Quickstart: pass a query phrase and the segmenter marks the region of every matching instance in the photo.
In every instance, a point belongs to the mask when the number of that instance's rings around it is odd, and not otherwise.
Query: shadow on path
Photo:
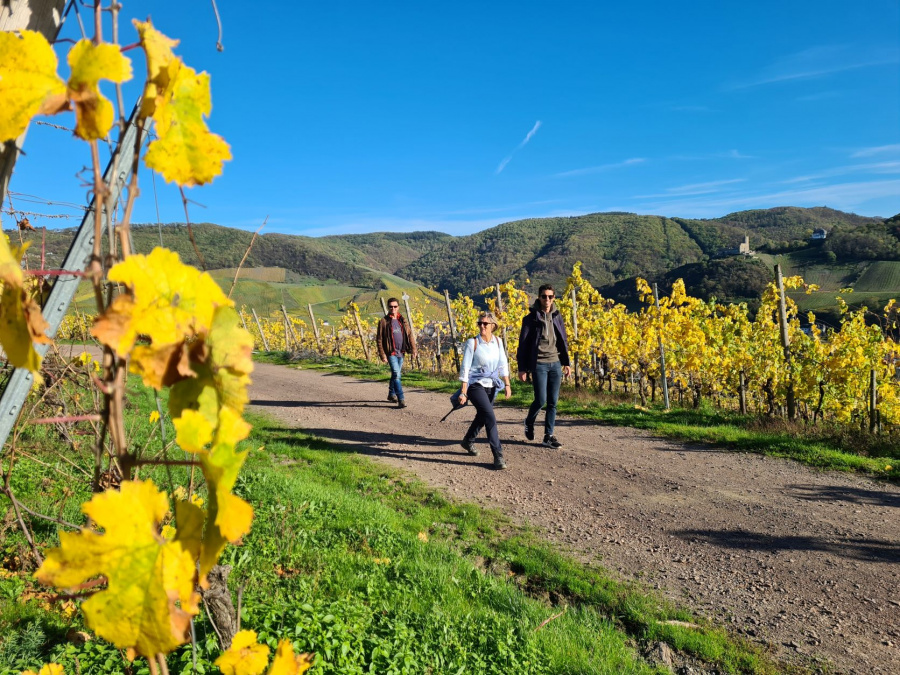
[[[895,508],[900,508],[900,494],[868,489],[844,486],[829,486],[793,485],[789,488],[794,491],[794,496],[802,500],[810,501],[841,502],[873,506],[883,506]]]
[[[742,530],[682,530],[672,531],[673,535],[685,540],[700,540],[711,545],[727,548],[754,551],[772,552],[795,551],[823,552],[846,558],[871,562],[883,562],[896,563],[900,558],[900,551],[895,542],[872,539],[850,538],[839,541],[832,541],[810,536],[775,536]]]

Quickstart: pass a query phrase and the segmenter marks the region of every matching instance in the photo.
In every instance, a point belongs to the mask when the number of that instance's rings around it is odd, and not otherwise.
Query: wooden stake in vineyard
[[[662,333],[663,328],[661,311],[658,292],[658,286],[654,282],[653,289],[656,309],[659,320],[658,334],[659,342],[660,360],[665,409],[669,411],[670,405],[667,378],[665,355]]]
[[[502,295],[499,281],[496,285],[497,307],[498,312],[502,314],[504,311],[504,307],[502,299]],[[507,354],[507,359],[509,362],[508,337],[508,332],[505,320],[502,330],[503,342],[504,350]]]
[[[577,293],[575,288],[573,288],[571,293],[572,299],[572,312],[573,338],[576,342],[578,340]],[[579,388],[579,366],[578,355],[576,351],[573,360],[573,371],[574,381],[576,389]]]
[[[384,297],[380,297],[379,299],[380,299],[383,310],[384,315],[388,315],[388,311],[386,303]]]
[[[308,310],[313,328],[317,347],[317,351],[321,352],[320,336],[318,326],[316,321],[311,303],[308,303]]]
[[[370,356],[368,347],[366,341],[364,337],[362,328],[361,323],[358,312],[354,308],[353,312],[357,328],[359,338],[361,342],[365,355],[366,360],[370,362]]]
[[[410,296],[405,291],[402,296],[406,312],[406,319],[408,323],[413,342],[415,346],[415,365],[416,369],[420,369],[418,350],[417,333],[412,321],[411,313],[409,303]]]
[[[449,295],[449,291],[445,289],[444,293],[447,313],[453,344],[454,360],[457,371],[460,369],[460,358],[457,343],[457,332],[455,320],[452,311]]]
[[[254,308],[250,308],[259,331],[261,338],[265,351],[270,351],[269,345],[257,314]]]
[[[293,323],[290,319],[287,313],[284,305],[281,305],[281,309],[287,325],[288,326],[295,345],[299,349],[301,345],[300,341],[297,338],[296,334],[294,330]]]
[[[787,410],[788,418],[793,421],[796,417],[796,407],[793,378],[791,363],[790,339],[788,331],[785,294],[782,273],[780,265],[775,265],[776,277],[776,283],[779,296],[778,310],[781,340],[784,351],[785,359],[785,364],[788,371],[788,380],[786,396]]]

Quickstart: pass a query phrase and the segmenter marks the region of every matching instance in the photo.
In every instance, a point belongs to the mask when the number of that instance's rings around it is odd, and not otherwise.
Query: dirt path
[[[757,642],[771,646],[780,659],[809,664],[809,657],[828,659],[840,673],[898,673],[900,667],[900,488],[852,475],[814,471],[793,462],[676,443],[630,428],[605,427],[577,419],[560,419],[556,430],[565,447],[555,451],[525,441],[520,409],[498,408],[500,431],[509,468],[501,472],[489,469],[490,452],[484,439],[479,439],[479,457],[470,457],[457,445],[474,414],[469,407],[439,422],[449,407],[447,396],[406,387],[408,408],[400,411],[386,401],[387,384],[258,363],[251,394],[253,407],[285,423],[411,472],[454,497],[498,507],[515,519],[541,527],[549,539],[587,560],[596,561],[628,578],[634,578]]]

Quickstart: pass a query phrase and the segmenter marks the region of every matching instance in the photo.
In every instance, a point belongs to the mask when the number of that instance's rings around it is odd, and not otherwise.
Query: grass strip
[[[753,647],[630,584],[615,582],[601,571],[560,555],[528,529],[514,526],[498,512],[448,501],[441,494],[355,454],[256,416],[251,437],[244,443],[251,451],[234,491],[255,506],[255,524],[241,547],[228,547],[220,562],[233,566],[229,587],[242,595],[242,627],[252,629],[273,648],[280,638],[291,638],[299,650],[316,652],[318,660],[311,673],[668,673],[637,656],[639,649],[660,639],[676,649],[676,664],[713,667],[732,674],[781,672]],[[67,636],[84,629],[80,613],[68,613],[51,603],[27,572],[11,570],[0,575],[0,675],[7,675],[51,661],[62,663],[68,672],[148,674],[145,661],[129,664],[120,652],[103,641],[72,642]],[[44,463],[23,461],[14,469],[18,497],[37,510],[82,523],[77,506],[90,496],[90,484],[59,479],[52,453],[72,450],[46,427],[28,427],[18,441]],[[212,663],[220,651],[212,628],[202,614],[196,620],[197,646],[184,646],[168,657],[172,672],[217,672]],[[150,412],[157,408],[153,394],[132,379],[127,427],[155,453],[162,446],[151,436]],[[154,467],[142,473],[166,490],[187,482],[179,467]],[[21,535],[10,528],[3,541],[7,557],[26,555]],[[34,528],[42,546],[57,545],[56,527],[51,523]],[[698,624],[696,628],[667,623],[672,620]]]
[[[894,482],[900,481],[900,456],[896,455],[897,448],[887,441],[877,449],[878,456],[867,456],[844,446],[860,440],[862,433],[845,433],[846,441],[818,436],[815,428],[783,424],[784,430],[757,428],[758,418],[715,409],[704,403],[697,409],[673,408],[667,412],[661,405],[640,406],[611,400],[611,396],[564,387],[561,392],[558,407],[559,413],[592,420],[604,425],[625,426],[652,431],[662,436],[695,443],[712,444],[722,448],[791,459],[819,469],[859,472]],[[385,381],[389,379],[389,372],[379,364],[347,359],[333,358],[316,361],[291,361],[287,353],[274,352],[253,355],[259,361],[296,367],[327,370],[341,375]],[[404,383],[433,391],[452,393],[459,385],[451,376],[439,377],[413,370],[403,373]],[[530,405],[532,398],[531,385],[514,380],[512,399],[498,398],[497,405],[523,407]]]

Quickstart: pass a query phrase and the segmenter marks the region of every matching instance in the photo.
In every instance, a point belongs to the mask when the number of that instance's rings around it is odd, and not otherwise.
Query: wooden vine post
[[[497,306],[498,313],[504,313],[504,307],[502,299],[502,295],[499,282],[496,284]],[[508,340],[508,333],[506,323],[505,321],[502,330],[503,342],[504,350],[507,354],[507,361],[509,361]]]
[[[362,345],[366,360],[370,362],[370,356],[368,347],[366,341],[364,337],[361,323],[358,312],[354,308],[353,312],[357,328],[359,338]]]
[[[663,324],[657,284],[653,283],[653,288],[655,304],[659,321],[658,332],[658,337],[660,356],[660,361],[662,381],[662,386],[664,397],[665,410],[670,410],[670,404],[668,388],[664,346],[662,334]],[[743,382],[743,372],[741,376]]]
[[[255,308],[251,308],[252,313],[260,333],[261,338],[265,351],[270,351],[269,345],[268,343],[257,314]]]
[[[380,297],[379,299],[380,299],[383,310],[384,315],[388,315],[388,309],[384,297]]]
[[[877,393],[877,373],[874,368],[870,370],[870,393],[869,410],[870,414],[869,429],[871,433],[877,433],[880,431],[879,426],[878,404]]]
[[[453,315],[449,295],[449,291],[445,289],[444,293],[449,325],[453,344],[454,358],[455,366],[458,371],[460,368],[460,357],[457,345],[457,330],[454,316]]]
[[[578,319],[577,312],[578,308],[577,299],[577,291],[574,287],[571,292],[572,308],[573,339],[577,342],[579,337],[578,334]],[[579,365],[578,356],[577,352],[573,354],[573,369],[574,381],[576,389],[579,388]]]
[[[413,341],[415,356],[415,366],[417,370],[420,369],[418,350],[417,333],[414,325],[413,325],[409,303],[410,296],[405,291],[402,296],[406,312],[405,316],[407,321],[409,322],[410,333]]]
[[[332,325],[332,335],[334,340],[336,353],[339,358],[341,357],[340,342],[339,337],[336,326]]]
[[[288,326],[295,345],[298,349],[301,347],[301,343],[297,338],[292,322],[287,314],[285,306],[281,304],[282,313],[285,319],[286,325]]]
[[[793,378],[791,363],[792,363],[790,344],[790,338],[788,330],[786,306],[785,294],[782,273],[780,265],[775,265],[776,277],[776,282],[778,293],[778,311],[781,341],[784,350],[785,362],[788,373],[788,380],[786,397],[788,419],[792,420],[796,419],[796,407]]]
[[[313,328],[317,347],[317,351],[321,352],[320,334],[319,330],[311,303],[308,303],[308,310]]]

